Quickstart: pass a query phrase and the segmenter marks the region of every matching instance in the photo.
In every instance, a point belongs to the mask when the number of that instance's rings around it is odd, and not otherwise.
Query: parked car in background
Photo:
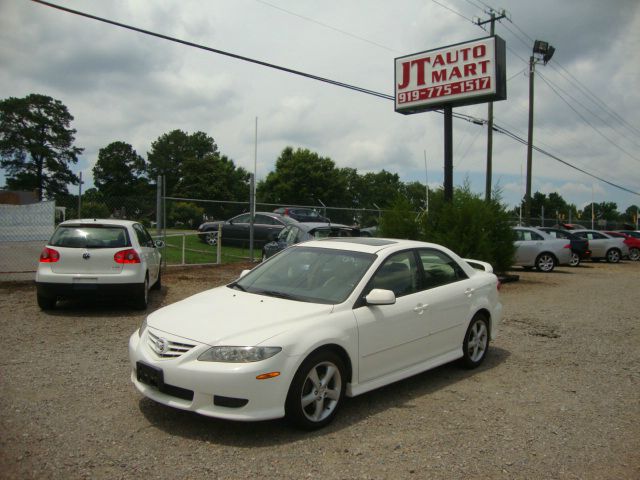
[[[378,236],[379,231],[379,227],[377,226],[370,226],[372,227],[368,227],[362,228],[360,230],[360,236],[363,236],[374,237]]]
[[[235,246],[246,248],[249,247],[250,239],[250,213],[243,213],[232,218],[226,221],[219,221],[205,222],[198,227],[199,236],[202,241],[212,245],[216,245],[218,241],[218,230],[221,229],[222,235],[222,245]],[[277,236],[282,229],[287,225],[295,222],[291,219],[275,213],[269,212],[256,212],[254,219],[254,248],[261,248],[267,243]]]
[[[500,327],[502,308],[498,294],[499,282],[488,263],[473,261],[484,268],[476,269],[449,249],[435,244],[403,240],[357,237],[316,240],[295,245],[244,274],[232,284],[205,291],[151,313],[129,340],[131,380],[140,393],[158,403],[212,417],[231,420],[252,421],[285,417],[303,429],[318,429],[332,422],[346,396],[353,397],[458,359],[466,369],[481,366]]]
[[[588,240],[576,236],[569,231],[563,229],[548,227],[537,227],[542,231],[549,234],[551,237],[570,241],[571,247],[571,260],[569,264],[571,266],[579,266],[581,259],[588,259],[591,253]]]
[[[288,247],[295,244],[311,240],[332,237],[358,237],[360,233],[357,228],[339,224],[321,223],[310,222],[306,223],[298,223],[289,225],[282,229],[275,240],[266,244],[263,248],[263,253],[262,258],[265,260]]]
[[[618,263],[624,257],[629,255],[629,251],[628,247],[624,242],[624,238],[614,238],[601,231],[593,230],[584,229],[572,231],[576,236],[588,240],[591,251],[591,259],[596,262],[605,259],[611,263]]]
[[[161,285],[161,256],[158,249],[162,242],[155,242],[142,224],[134,221],[109,219],[83,219],[67,221],[60,223],[41,253],[36,275],[37,301],[41,309],[46,310],[53,309],[60,298],[82,297],[93,294],[98,295],[111,295],[123,298],[130,298],[139,309],[147,308],[149,287],[159,289]]]
[[[314,209],[309,208],[293,207],[282,207],[274,210],[274,213],[289,217],[300,222],[319,222],[326,223],[330,222],[330,219],[321,215]]]
[[[628,258],[633,261],[637,261],[640,260],[640,234],[637,238],[633,236],[628,233],[620,231],[605,231],[606,234],[612,236],[612,237],[623,238],[624,242],[627,246],[629,250]]]
[[[516,248],[514,261],[516,266],[521,266],[526,269],[534,267],[543,272],[552,272],[557,265],[570,265],[572,256],[571,243],[567,240],[554,238],[547,233],[532,227],[513,227],[516,237],[514,244]]]

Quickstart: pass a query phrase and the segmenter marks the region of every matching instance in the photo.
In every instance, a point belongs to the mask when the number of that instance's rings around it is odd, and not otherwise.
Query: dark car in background
[[[539,229],[547,233],[554,238],[565,239],[570,241],[571,249],[572,253],[571,260],[569,265],[574,267],[579,265],[582,259],[588,259],[591,254],[589,247],[589,239],[581,238],[569,231],[563,229],[550,227],[539,227]]]
[[[263,261],[282,250],[292,245],[310,240],[332,237],[356,237],[361,235],[357,228],[339,224],[319,223],[302,223],[302,222],[289,225],[282,229],[275,240],[266,244],[263,248]]]
[[[218,230],[221,229],[222,241],[222,245],[229,246],[236,246],[245,248],[249,247],[250,237],[250,213],[243,213],[225,221],[219,221],[205,222],[198,227],[199,236],[202,241],[211,245],[217,245],[218,239]],[[256,212],[254,220],[254,247],[261,248],[267,243],[277,236],[286,225],[296,222],[288,217],[270,212]]]
[[[316,210],[311,208],[293,207],[280,207],[282,208],[275,209],[274,212],[280,215],[291,218],[300,222],[316,222],[329,223],[330,219],[319,214]]]

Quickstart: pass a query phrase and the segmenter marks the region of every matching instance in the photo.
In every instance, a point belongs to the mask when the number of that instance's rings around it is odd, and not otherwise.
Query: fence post
[[[183,231],[182,236],[182,265],[184,266],[186,263],[186,235]]]
[[[222,231],[221,224],[219,224],[218,227],[217,241],[216,245],[217,249],[217,264],[221,264],[221,253],[222,235]]]

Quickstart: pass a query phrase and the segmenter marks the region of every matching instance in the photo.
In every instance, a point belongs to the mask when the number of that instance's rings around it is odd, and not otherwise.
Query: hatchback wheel
[[[639,261],[640,259],[640,249],[638,248],[632,247],[634,248],[630,248],[629,255],[630,260],[635,261]]]
[[[37,293],[37,301],[38,305],[41,309],[45,311],[54,309],[56,302],[57,299],[55,297],[51,297],[43,295],[39,293]]]
[[[462,360],[463,364],[466,368],[476,368],[484,361],[489,345],[489,330],[488,321],[484,314],[476,314],[470,324],[465,336],[463,346],[463,356]]]
[[[343,399],[346,385],[345,370],[342,359],[336,354],[330,351],[320,351],[306,358],[296,373],[290,387],[286,401],[285,410],[287,418],[301,428],[311,430],[323,427],[333,420]]]
[[[569,264],[570,266],[575,267],[579,265],[580,263],[580,256],[576,252],[572,252]]]
[[[134,302],[136,308],[140,310],[144,310],[147,308],[148,304],[149,285],[149,281],[148,276],[146,276],[144,282],[138,286],[137,291],[135,295]]]
[[[607,251],[606,258],[608,263],[617,263],[620,261],[621,257],[621,252],[614,248]]]
[[[539,271],[546,272],[551,272],[555,267],[556,262],[554,256],[549,253],[542,253],[537,257],[536,262],[536,267]]]

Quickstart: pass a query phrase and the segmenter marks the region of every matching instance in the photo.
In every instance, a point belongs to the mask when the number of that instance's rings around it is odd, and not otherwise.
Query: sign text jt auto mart
[[[400,113],[409,114],[441,108],[446,105],[454,107],[506,99],[506,50],[504,40],[496,35],[458,44],[401,57],[395,59],[395,110]]]

